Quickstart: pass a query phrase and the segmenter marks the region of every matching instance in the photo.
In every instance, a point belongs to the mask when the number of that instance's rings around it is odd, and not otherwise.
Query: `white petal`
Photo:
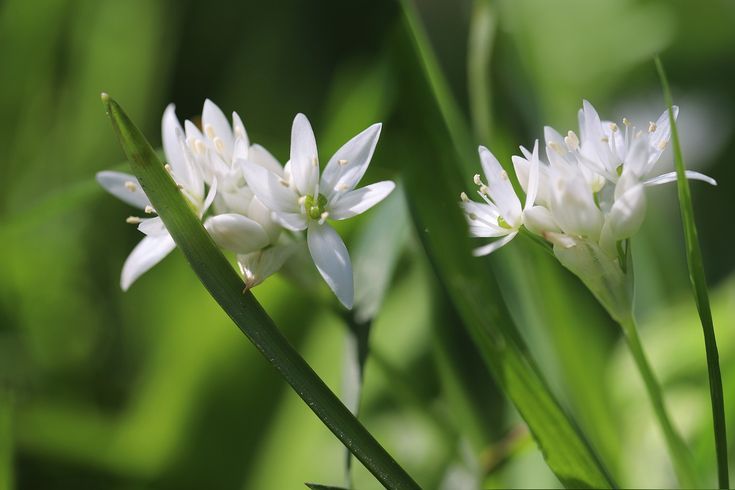
[[[254,164],[248,161],[243,166],[243,173],[248,185],[261,202],[274,211],[278,213],[299,213],[298,197],[295,193],[282,178],[262,166]]]
[[[101,171],[96,174],[96,180],[106,191],[128,204],[141,209],[144,209],[151,204],[138,181],[134,176],[124,173],[112,171]]]
[[[266,248],[260,251],[249,254],[237,256],[238,265],[247,287],[251,288],[259,284],[268,277],[278,271],[289,257],[295,252],[299,244],[295,243],[289,243],[285,244],[280,244]]]
[[[146,235],[151,236],[160,236],[168,233],[168,232],[160,217],[154,217],[156,218],[143,219],[138,226],[138,230]]]
[[[509,234],[503,238],[495,241],[489,244],[482,247],[476,248],[473,252],[473,256],[482,256],[487,255],[497,250],[505,245],[511,241],[517,235],[517,231],[513,233]]]
[[[502,227],[498,224],[499,213],[496,206],[492,204],[474,202],[474,201],[462,202],[459,204],[464,211],[469,225],[469,232],[471,237],[495,237],[504,236],[508,234],[512,231]]]
[[[274,217],[278,223],[285,228],[294,231],[302,231],[306,229],[308,224],[306,217],[302,213],[297,213],[275,212]]]
[[[571,169],[564,171],[558,168],[553,178],[553,189],[550,205],[550,209],[556,222],[565,233],[576,236],[581,236],[596,240],[599,236],[603,221],[603,215],[594,202],[593,196],[586,181],[580,173],[575,172]]]
[[[646,186],[654,186],[676,181],[677,180],[677,176],[676,172],[669,172],[647,180],[642,183]],[[703,181],[711,185],[716,186],[717,184],[716,180],[704,174],[695,171],[685,170],[686,179]]]
[[[555,232],[557,233],[561,231],[559,227],[556,223],[550,211],[546,208],[542,206],[532,206],[524,211],[524,225],[529,231],[542,236],[547,232]]]
[[[169,104],[166,108],[163,115],[161,124],[162,134],[162,144],[166,161],[172,168],[174,173],[179,181],[184,185],[190,186],[190,169],[180,142],[180,135],[183,135],[183,130],[179,121],[175,113],[175,104]]]
[[[341,194],[335,196],[335,201],[328,206],[329,218],[336,220],[346,219],[362,213],[369,209],[388,196],[395,189],[395,183],[391,181],[383,181]]]
[[[311,126],[305,115],[299,113],[294,119],[292,129],[290,154],[291,170],[295,185],[301,195],[311,195],[315,192],[317,183],[319,179],[319,170],[317,149],[314,134]]]
[[[528,183],[528,187],[524,209],[527,209],[534,205],[539,189],[540,169],[540,162],[538,156],[538,140],[534,143],[533,157],[530,164]]]
[[[325,223],[320,225],[313,220],[309,225],[307,236],[308,247],[313,260],[321,275],[340,301],[346,308],[351,309],[353,305],[354,289],[352,268],[347,249],[341,238],[331,226]]]
[[[230,213],[215,216],[208,218],[205,222],[205,226],[216,243],[222,248],[236,253],[245,254],[256,251],[268,245],[269,241],[268,237],[261,225],[249,218],[238,214]]]
[[[121,279],[121,287],[123,291],[127,291],[134,281],[159,262],[175,248],[175,243],[169,234],[158,236],[147,236],[141,240],[128,257],[125,262],[122,270]]]
[[[382,124],[378,123],[367,128],[344,144],[332,157],[327,164],[321,178],[320,191],[329,198],[336,192],[342,192],[351,190],[355,188],[365,173],[371,160],[381,132]]]
[[[202,202],[202,207],[199,213],[200,220],[207,211],[212,204],[217,193],[218,183],[218,179],[214,178],[211,185],[207,195],[203,203]]]
[[[668,109],[665,109],[656,122],[656,129],[650,136],[651,152],[649,164],[651,167],[658,160],[665,149],[671,137],[671,127],[669,118]],[[672,106],[672,110],[674,115],[674,120],[677,121],[679,110],[679,106]]]
[[[498,161],[494,156],[487,148],[480,146],[479,153],[483,170],[487,180],[488,190],[490,197],[497,206],[506,222],[513,227],[520,224],[522,210],[520,202],[514,190],[507,174]]]
[[[615,200],[611,209],[606,218],[605,225],[607,229],[603,234],[609,234],[616,241],[622,240],[630,237],[638,231],[645,217],[646,206],[646,202],[643,185],[639,184],[633,186]]]
[[[221,139],[223,146],[223,155],[227,160],[231,159],[234,141],[231,127],[229,122],[224,114],[219,107],[210,100],[206,99],[204,105],[202,115],[202,125],[205,135],[211,143],[212,148],[216,149],[214,142],[215,137]]]
[[[645,133],[634,140],[626,155],[623,168],[624,172],[632,172],[639,178],[643,177],[649,170],[649,158],[650,146],[648,133]]]
[[[265,168],[279,176],[283,176],[284,169],[276,158],[266,149],[260,145],[255,144],[250,147],[248,159],[250,162]]]
[[[235,138],[240,140],[244,143],[246,147],[250,147],[250,141],[247,132],[243,123],[238,113],[233,111],[232,115],[233,127],[233,131]]]

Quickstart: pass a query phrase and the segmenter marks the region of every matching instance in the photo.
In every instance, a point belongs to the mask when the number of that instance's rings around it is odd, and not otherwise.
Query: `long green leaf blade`
[[[116,102],[104,93],[102,100],[123,149],[130,160],[132,169],[171,235],[208,291],[240,329],[322,421],[387,489],[415,489],[419,487],[341,402],[290,344],[250,292],[244,292],[244,284],[189,207],[178,188],[145,138]]]
[[[703,330],[707,360],[718,471],[719,489],[729,489],[729,479],[723,390],[718,351],[702,257],[695,220],[689,184],[685,174],[685,169],[676,122],[673,112],[673,102],[668,81],[662,62],[656,56],[655,63],[663,89],[665,101],[668,108],[672,139],[672,146],[677,176],[677,188],[684,233],[689,274],[696,304]]]
[[[450,95],[419,21],[413,3],[409,0],[402,0],[408,34],[411,38],[414,53],[407,53],[406,58],[417,57],[423,66],[407,66],[400,79],[413,84],[403,92],[414,97],[412,107],[426,108],[422,114],[410,114],[415,132],[403,136],[400,141],[416,141],[411,150],[419,154],[398,153],[396,160],[404,162],[405,180],[414,220],[420,236],[445,291],[456,307],[464,324],[483,355],[485,362],[527,423],[551,469],[567,488],[614,488],[614,482],[574,422],[562,408],[539,372],[510,316],[488,260],[472,258],[466,225],[457,205],[461,180],[460,165],[468,165],[473,145],[457,108]],[[451,145],[431,143],[445,141],[447,131],[456,151],[451,151]],[[425,73],[425,79],[417,81],[415,73]],[[428,102],[434,98],[436,106]],[[405,121],[403,127],[412,127]]]

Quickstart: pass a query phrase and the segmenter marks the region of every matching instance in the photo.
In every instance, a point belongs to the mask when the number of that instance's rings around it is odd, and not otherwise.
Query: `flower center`
[[[498,216],[497,221],[499,226],[505,229],[511,230],[512,229],[513,229],[511,225],[509,225],[505,219],[501,216]]]
[[[319,194],[316,201],[312,195],[305,196],[304,204],[306,213],[311,219],[316,220],[320,220],[325,212],[325,208],[328,202],[327,198],[323,194]]]

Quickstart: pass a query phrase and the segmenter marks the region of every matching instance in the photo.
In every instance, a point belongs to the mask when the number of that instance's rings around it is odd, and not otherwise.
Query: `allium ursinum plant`
[[[507,174],[494,156],[484,146],[478,149],[487,184],[478,173],[474,179],[482,202],[474,202],[463,192],[460,204],[466,215],[472,236],[500,238],[475,250],[475,255],[486,255],[507,244],[520,232],[526,231],[552,245],[554,254],[561,264],[579,277],[622,328],[650,395],[682,484],[689,486],[695,481],[686,450],[667,415],[660,390],[638,339],[633,312],[633,273],[630,252],[630,239],[639,229],[645,217],[646,205],[645,187],[676,181],[675,171],[655,176],[649,175],[672,137],[667,111],[644,129],[638,129],[625,117],[621,125],[601,119],[591,104],[585,100],[579,112],[579,136],[571,130],[564,137],[551,127],[544,128],[546,161],[539,156],[538,140],[531,151],[521,146],[522,156],[513,156],[512,163],[519,183],[526,195],[523,207]],[[686,177],[716,185],[715,180],[698,172],[686,171]]]
[[[471,201],[464,192],[461,196],[461,205],[465,212],[470,226],[470,234],[475,237],[504,237],[474,250],[476,255],[486,255],[505,245],[523,229],[547,241],[562,264],[580,277],[617,321],[627,320],[632,306],[628,269],[629,254],[627,240],[637,232],[644,220],[646,208],[645,187],[676,181],[675,171],[652,177],[650,173],[668,144],[671,134],[667,111],[655,122],[650,122],[645,129],[639,130],[624,117],[621,125],[601,120],[591,103],[585,101],[579,112],[579,136],[571,130],[564,137],[551,127],[544,128],[546,161],[541,160],[537,141],[532,152],[521,146],[522,156],[513,156],[512,161],[517,179],[526,195],[523,208],[507,174],[494,156],[483,146],[479,150],[486,185],[479,174],[474,179],[483,202]],[[698,172],[688,171],[686,177],[716,185],[714,180]]]
[[[235,254],[246,285],[253,287],[278,270],[295,251],[306,243],[319,272],[342,304],[348,308],[352,307],[354,295],[352,267],[346,246],[326,219],[343,220],[362,213],[384,199],[396,187],[390,180],[355,189],[368,167],[380,133],[380,124],[373,125],[346,143],[330,160],[320,178],[315,138],[306,117],[298,113],[293,124],[290,161],[283,166],[262,146],[250,142],[241,118],[233,111],[231,123],[215,104],[206,99],[203,109],[201,129],[187,119],[182,129],[172,104],[165,110],[162,121],[162,143],[168,170],[218,246]],[[137,226],[146,236],[132,252],[123,266],[121,285],[125,291],[141,275],[159,262],[176,247],[160,218],[131,216],[126,221]],[[151,215],[156,213],[135,177],[121,172],[104,171],[97,174],[97,180],[108,192]]]

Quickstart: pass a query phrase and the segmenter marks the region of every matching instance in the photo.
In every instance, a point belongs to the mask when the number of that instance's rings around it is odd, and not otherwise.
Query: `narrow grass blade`
[[[244,292],[244,283],[218,248],[190,208],[177,186],[145,138],[116,102],[104,93],[101,98],[120,143],[131,162],[132,170],[172,236],[205,287],[246,336],[278,371],[317,416],[387,489],[414,489],[419,487],[341,402],[290,344],[250,292]]]
[[[403,144],[395,149],[395,160],[403,163],[407,192],[415,225],[445,293],[452,301],[488,367],[527,423],[549,466],[566,487],[608,488],[616,485],[574,422],[563,409],[541,375],[509,313],[489,261],[472,257],[466,225],[457,204],[461,182],[460,166],[476,160],[473,145],[457,108],[452,100],[421,27],[413,3],[408,0],[401,1],[406,21],[407,50],[400,62],[404,99],[409,107],[422,108],[421,114],[411,110],[409,120],[402,120],[395,126],[409,128],[399,139]],[[447,131],[457,151],[446,140]],[[398,110],[399,116],[410,112]]]
[[[663,89],[665,101],[668,108],[672,139],[672,146],[677,176],[677,187],[684,233],[689,274],[696,304],[703,330],[707,360],[718,470],[719,488],[724,489],[729,488],[729,481],[724,401],[718,351],[708,292],[689,185],[685,173],[685,169],[676,122],[672,109],[673,103],[669,85],[663,65],[657,56],[655,62]]]
[[[12,398],[9,394],[5,394],[0,391],[0,490],[12,490],[14,487],[14,459],[13,455],[14,451],[13,436],[13,415],[14,403]]]

